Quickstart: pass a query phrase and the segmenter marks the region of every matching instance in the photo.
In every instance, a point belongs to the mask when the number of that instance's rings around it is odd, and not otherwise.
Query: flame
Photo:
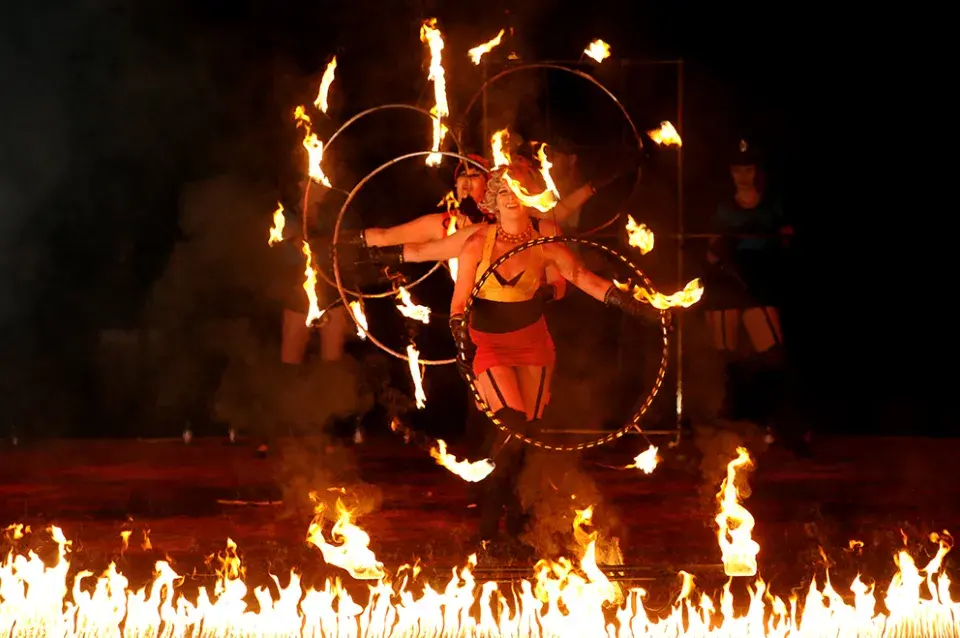
[[[658,464],[660,459],[658,456],[658,448],[651,444],[648,449],[635,456],[633,464],[626,466],[629,468],[636,468],[649,475],[654,471]]]
[[[510,135],[508,129],[504,128],[493,133],[491,137],[491,147],[494,164],[494,168],[510,165],[511,160],[509,150],[508,152]]]
[[[86,569],[71,577],[70,542],[57,526],[48,529],[59,550],[48,566],[35,552],[9,552],[0,565],[0,622],[4,635],[113,636],[249,636],[265,634],[291,636],[532,636],[764,636],[784,638],[796,636],[955,636],[960,603],[953,600],[943,562],[953,543],[948,533],[929,537],[939,548],[922,569],[905,549],[895,555],[896,572],[882,598],[886,610],[879,611],[876,587],[854,577],[847,598],[833,587],[828,570],[821,587],[814,578],[803,596],[792,594],[787,601],[771,593],[762,578],[747,587],[747,600],[735,601],[729,581],[722,589],[718,601],[696,590],[693,575],[681,571],[682,587],[673,604],[653,613],[643,605],[648,593],[639,587],[623,592],[607,579],[596,563],[598,534],[584,530],[592,518],[592,507],[576,512],[574,534],[583,551],[578,565],[566,558],[539,561],[530,580],[519,580],[503,593],[495,582],[478,582],[472,572],[478,561],[472,554],[463,569],[454,569],[445,586],[414,582],[422,575],[418,565],[401,567],[394,584],[369,547],[370,537],[352,522],[352,513],[337,500],[338,519],[330,533],[340,545],[329,544],[322,534],[322,504],[308,532],[308,541],[319,548],[325,560],[368,584],[366,600],[357,600],[339,578],[327,580],[316,588],[303,586],[300,574],[291,570],[286,587],[273,575],[274,587],[248,589],[238,547],[231,539],[217,557],[219,564],[212,590],[202,585],[191,599],[180,589],[184,578],[166,561],[156,561],[153,581],[135,591],[113,561],[99,576]],[[256,599],[258,611],[248,608],[249,599]]]
[[[351,522],[351,513],[339,498],[336,503],[338,518],[331,529],[330,534],[331,541],[340,542],[337,546],[327,543],[324,537],[322,527],[325,505],[314,492],[310,494],[315,503],[315,516],[308,529],[306,541],[318,547],[327,563],[344,569],[354,578],[360,580],[381,580],[385,575],[382,563],[377,560],[373,551],[369,549],[370,538],[368,534]]]
[[[317,278],[317,273],[311,250],[308,243],[305,240],[302,245],[302,252],[305,257],[306,262],[305,271],[305,279],[303,284],[303,288],[307,295],[309,302],[309,308],[306,321],[307,327],[311,326],[322,317],[324,311],[319,309],[318,300],[316,292]]]
[[[715,519],[718,526],[718,539],[725,571],[728,576],[754,576],[757,571],[757,557],[760,547],[750,536],[755,523],[753,515],[740,504],[740,494],[735,484],[738,470],[752,466],[752,460],[746,448],[737,447],[738,457],[730,462],[727,467],[727,475],[722,484],[718,496],[720,510]]]
[[[304,106],[298,106],[295,110],[294,116],[298,127],[304,127],[305,133],[302,145],[308,151],[308,173],[311,179],[318,183],[321,183],[329,188],[331,184],[329,180],[324,174],[321,167],[321,163],[323,158],[323,143],[318,138],[316,134],[312,132],[311,125],[311,120],[305,111]]]
[[[435,116],[433,120],[433,144],[431,150],[435,151],[426,157],[427,166],[438,166],[443,157],[437,152],[448,130],[444,122],[445,118],[449,116],[449,110],[445,88],[445,73],[442,63],[442,52],[444,45],[441,33],[436,27],[437,20],[432,18],[423,22],[420,33],[420,39],[429,46],[431,57],[428,79],[434,83],[435,105],[430,112]]]
[[[357,327],[357,334],[360,339],[365,340],[367,336],[368,326],[367,320],[360,300],[354,300],[349,303],[349,308],[359,325]]]
[[[653,250],[655,237],[653,232],[644,224],[637,224],[633,218],[628,215],[626,230],[628,234],[628,241],[630,246],[638,247],[642,255],[646,255]]]
[[[547,190],[551,192],[558,202],[562,197],[561,196],[557,187],[554,182],[550,173],[550,169],[553,165],[548,159],[546,155],[546,143],[543,143],[538,151],[538,157],[540,164],[540,173],[542,176]]]
[[[337,60],[335,55],[327,66],[322,77],[318,95],[314,103],[314,105],[324,113],[328,113],[328,95],[330,87],[335,78],[335,73],[337,66]]]
[[[411,294],[402,286],[398,286],[397,297],[400,301],[402,305],[397,305],[397,308],[405,317],[419,321],[425,324],[429,324],[430,313],[431,311],[429,307],[418,305],[413,303]]]
[[[268,245],[273,246],[283,241],[283,232],[285,225],[284,206],[278,201],[278,207],[273,214],[273,227],[270,228],[269,234]]]
[[[605,59],[610,56],[610,46],[601,39],[593,40],[584,51],[584,54],[600,63]]]
[[[659,292],[653,293],[643,287],[635,286],[632,293],[635,299],[648,303],[659,310],[665,310],[676,307],[688,308],[699,302],[703,294],[703,286],[701,280],[697,278],[688,282],[682,290],[670,295],[665,295]],[[620,290],[629,290],[631,284],[612,281]]]
[[[496,37],[480,45],[469,50],[468,53],[474,64],[479,65],[483,56],[494,48],[500,45],[506,30],[501,29]]]
[[[409,368],[414,385],[415,391],[415,398],[417,407],[422,410],[425,406],[426,396],[422,386],[422,372],[419,363],[419,351],[412,343],[407,346],[407,353]]]
[[[559,201],[549,189],[537,194],[532,194],[525,189],[519,182],[511,176],[508,170],[503,172],[503,178],[508,184],[522,205],[534,208],[539,211],[545,213],[553,209]]]
[[[432,458],[436,460],[438,464],[444,467],[464,480],[470,482],[477,482],[481,481],[491,474],[496,467],[491,459],[484,459],[473,463],[466,460],[460,461],[454,455],[447,453],[447,444],[439,438],[429,452]]]
[[[682,140],[673,125],[668,121],[663,121],[658,129],[648,131],[648,135],[656,144],[666,146],[673,146],[682,147]]]

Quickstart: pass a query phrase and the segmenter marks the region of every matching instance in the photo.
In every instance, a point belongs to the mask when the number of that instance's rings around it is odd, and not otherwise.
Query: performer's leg
[[[439,239],[445,236],[445,229],[443,225],[444,213],[435,213],[422,216],[409,222],[389,228],[369,228],[364,231],[365,244],[370,247],[396,246],[401,244],[427,242]]]
[[[496,413],[503,408],[511,408],[521,412],[525,412],[524,402],[516,370],[513,368],[501,366],[495,366],[478,375],[476,384],[478,391],[490,407],[492,411]]]
[[[724,310],[707,311],[707,319],[712,331],[715,345],[718,350],[725,352],[734,353],[738,347],[737,339],[739,328],[739,315],[740,311],[736,309],[726,309]]]
[[[307,315],[293,310],[285,309],[283,314],[282,333],[281,360],[284,364],[299,365],[303,363],[310,337],[310,328],[306,326]]]
[[[743,313],[743,321],[754,349],[758,353],[762,353],[782,344],[783,340],[778,308],[768,307],[757,307],[745,309]]]
[[[529,420],[542,419],[543,412],[550,399],[550,386],[552,378],[553,366],[526,366],[517,369],[517,375],[525,412]]]
[[[341,304],[326,313],[328,320],[320,330],[321,340],[321,360],[326,361],[339,361],[343,359],[345,341],[348,328],[352,323],[345,309]]]

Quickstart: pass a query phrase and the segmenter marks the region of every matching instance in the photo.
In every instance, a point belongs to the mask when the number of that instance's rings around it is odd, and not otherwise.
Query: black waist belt
[[[474,300],[471,316],[471,324],[472,328],[481,332],[494,333],[504,333],[516,331],[533,324],[543,316],[543,303],[539,297],[528,300],[516,302],[501,302],[478,298]]]

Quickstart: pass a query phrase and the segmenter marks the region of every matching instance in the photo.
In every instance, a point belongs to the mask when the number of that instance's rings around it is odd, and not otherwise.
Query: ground
[[[304,543],[310,512],[305,494],[312,488],[347,487],[371,509],[357,523],[370,534],[372,548],[389,569],[418,558],[442,574],[463,563],[476,522],[470,486],[434,463],[424,451],[386,437],[325,454],[322,444],[300,441],[277,445],[266,458],[256,458],[251,444],[200,438],[187,445],[180,441],[51,441],[0,447],[0,523],[58,524],[74,543],[74,562],[99,570],[115,559],[124,573],[150,568],[155,560],[169,557],[180,574],[212,572],[204,563],[205,557],[224,547],[227,536],[237,542],[251,576],[285,572],[295,566],[306,571],[323,563],[318,551]],[[926,538],[929,532],[960,529],[957,484],[950,479],[960,448],[955,440],[862,437],[817,439],[814,459],[797,459],[774,447],[760,455],[745,504],[755,517],[762,576],[782,591],[804,584],[823,564],[818,548],[822,546],[845,584],[859,570],[882,581],[894,570],[892,554],[903,546],[902,529],[913,552],[935,550]],[[675,572],[681,568],[697,574],[703,586],[722,583],[717,543],[695,448],[690,441],[677,449],[661,449],[664,461],[652,476],[602,466],[625,465],[628,448],[640,445],[635,439],[622,442],[619,449],[602,449],[581,459],[582,470],[593,480],[600,495],[596,518],[614,520],[629,573],[664,580],[663,595],[675,587]],[[120,557],[120,532],[133,529],[129,549]],[[865,541],[862,555],[847,548],[851,538]],[[142,548],[144,531],[148,530],[151,549]],[[574,464],[573,456],[550,457]]]

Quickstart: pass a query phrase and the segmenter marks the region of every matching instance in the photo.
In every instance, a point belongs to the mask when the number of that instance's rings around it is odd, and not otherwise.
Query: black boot
[[[523,444],[490,425],[490,433],[487,438],[486,455],[494,460],[495,469],[482,483],[483,491],[479,502],[480,516],[480,536],[482,541],[492,541],[496,539],[499,529],[499,525],[508,497],[515,489],[515,479],[517,463],[522,461]],[[527,423],[525,413],[509,408],[503,408],[494,414],[509,430],[522,432]]]

